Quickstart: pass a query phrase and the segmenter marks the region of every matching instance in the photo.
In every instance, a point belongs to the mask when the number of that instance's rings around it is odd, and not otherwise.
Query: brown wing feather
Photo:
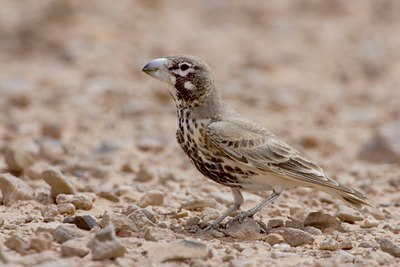
[[[307,157],[280,140],[273,134],[264,128],[247,120],[239,119],[229,121],[216,122],[209,125],[206,132],[207,136],[214,144],[225,152],[230,157],[238,162],[264,171],[271,172],[279,176],[304,182],[306,184],[335,189],[359,198],[357,201],[367,204],[366,199],[361,193],[338,183],[334,180],[326,176],[321,168]]]

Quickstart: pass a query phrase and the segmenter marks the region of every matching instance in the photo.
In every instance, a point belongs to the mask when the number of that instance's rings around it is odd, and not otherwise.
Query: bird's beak
[[[143,67],[142,71],[149,75],[150,76],[161,81],[168,82],[170,82],[170,75],[167,66],[167,59],[165,58],[158,58],[149,62]]]

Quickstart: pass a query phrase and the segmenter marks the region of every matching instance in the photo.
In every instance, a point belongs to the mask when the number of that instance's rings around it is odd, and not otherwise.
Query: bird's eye
[[[190,66],[187,64],[185,63],[181,65],[180,68],[181,71],[185,71],[185,70],[189,69]]]

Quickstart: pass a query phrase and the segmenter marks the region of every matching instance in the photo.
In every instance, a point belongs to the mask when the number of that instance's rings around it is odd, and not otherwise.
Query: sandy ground
[[[0,210],[0,266],[6,262],[11,266],[305,266],[397,266],[400,262],[400,167],[383,156],[373,162],[361,161],[363,146],[384,126],[400,118],[399,1],[320,1],[314,0],[286,1],[107,1],[103,0],[81,1],[9,1],[0,2],[0,173],[13,173],[11,185],[3,179]],[[198,173],[177,145],[175,139],[176,119],[174,105],[165,86],[142,73],[141,68],[150,59],[173,54],[191,54],[203,58],[213,69],[222,94],[241,113],[263,124],[290,144],[302,150],[322,166],[330,176],[365,193],[374,207],[356,211],[322,193],[306,189],[296,189],[286,192],[273,204],[264,209],[251,220],[224,231],[224,227],[208,236],[199,237],[194,234],[231,205],[230,189],[216,185]],[[69,217],[90,214],[100,226],[89,231],[72,228],[79,236],[67,251],[63,240],[58,240],[55,231]],[[94,261],[95,250],[85,248],[109,223],[114,226],[116,237],[111,234],[111,255]],[[60,186],[68,195],[54,201],[42,172],[50,168],[63,172],[61,180],[70,184]],[[244,209],[256,204],[269,192],[247,193]],[[312,212],[325,215],[326,226],[307,222]],[[80,206],[67,197],[82,196],[90,207]],[[294,244],[300,239],[296,234],[305,238],[304,244]]]

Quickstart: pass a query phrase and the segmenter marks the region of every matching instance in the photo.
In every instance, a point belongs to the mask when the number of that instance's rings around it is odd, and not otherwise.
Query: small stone
[[[85,230],[90,230],[98,225],[96,221],[92,216],[88,215],[84,215],[82,216],[75,216],[73,220],[73,223],[79,228]]]
[[[353,224],[354,223],[357,221],[359,221],[363,220],[363,217],[359,215],[353,213],[345,212],[344,211],[336,214],[336,217],[339,218],[340,221]]]
[[[370,212],[373,217],[377,220],[384,220],[386,218],[385,214],[381,211],[377,209],[373,210]]]
[[[397,258],[400,258],[400,246],[395,243],[392,241],[386,238],[381,238],[377,240],[379,241],[378,242],[382,251],[388,253]]]
[[[45,222],[47,222],[54,221],[56,216],[60,215],[59,214],[59,212],[57,206],[53,205],[47,205],[49,206],[45,206],[42,210],[41,213],[43,217]]]
[[[184,240],[179,240],[168,243],[161,243],[148,241],[144,242],[142,248],[147,251],[149,256],[160,262],[171,261],[169,260],[201,259],[205,260],[211,257],[211,251],[208,246],[199,242],[190,240],[182,239]]]
[[[149,206],[162,206],[164,202],[164,198],[165,194],[162,191],[158,190],[151,190],[147,192],[140,198],[139,203],[138,205],[143,208]]]
[[[162,240],[167,241],[171,241],[176,239],[174,232],[169,229],[165,229],[154,227],[147,227],[144,233],[144,239],[148,241],[158,241]]]
[[[75,194],[76,190],[74,186],[72,184],[58,169],[54,168],[50,168],[44,171],[43,170],[42,176],[46,183],[50,185],[51,191],[51,198],[52,196],[55,200],[58,194]]]
[[[91,193],[79,193],[73,196],[71,203],[75,206],[76,209],[89,210],[92,208],[94,199],[95,199],[95,195]]]
[[[270,219],[268,222],[267,227],[270,228],[274,228],[283,227],[284,225],[284,221],[281,219]]]
[[[307,226],[302,229],[303,230],[308,233],[312,235],[321,235],[322,233],[323,232],[319,229],[311,226]]]
[[[267,235],[264,240],[265,241],[271,245],[272,246],[276,244],[283,243],[284,241],[283,237],[280,235],[276,233],[271,233]]]
[[[35,237],[31,238],[30,243],[30,249],[32,249],[38,252],[42,252],[47,250],[51,250],[52,248],[52,235],[49,233],[45,232],[41,232]]]
[[[41,179],[43,171],[49,168],[50,167],[49,164],[48,164],[44,162],[35,162],[24,170],[25,174],[31,179]]]
[[[9,260],[6,256],[3,251],[2,246],[0,246],[0,263],[4,263],[6,266],[9,262]]]
[[[26,168],[33,164],[35,159],[34,158],[29,152],[20,149],[14,148],[12,148],[5,152],[5,162],[9,171],[19,173],[23,171]]]
[[[99,196],[108,200],[112,202],[117,203],[120,201],[119,197],[112,193],[107,191],[101,191],[99,194]]]
[[[53,162],[61,159],[64,154],[65,154],[65,150],[62,144],[59,140],[52,138],[45,137],[37,141],[38,144],[40,149],[40,155],[51,162]]]
[[[71,203],[72,205],[72,202],[74,195],[70,194],[60,194],[55,198],[55,202],[58,204]]]
[[[128,231],[135,232],[140,231],[141,228],[137,227],[137,224],[129,217],[125,215],[116,213],[111,213],[106,211],[103,215],[103,217],[100,223],[101,228],[106,228],[106,227],[111,225],[115,231],[118,237],[120,234],[118,233]]]
[[[14,250],[20,253],[24,252],[24,251],[28,250],[29,246],[29,243],[24,239],[16,235],[11,235],[4,243],[6,247],[12,250]]]
[[[181,204],[181,208],[184,209],[193,211],[194,210],[202,210],[206,208],[216,208],[217,204],[217,203],[214,199],[208,198],[204,199],[193,199],[185,202]]]
[[[340,249],[345,250],[349,250],[353,248],[354,247],[352,241],[348,239],[343,240],[340,244]]]
[[[149,226],[156,226],[155,216],[154,218],[151,213],[150,213],[145,209],[141,209],[132,213],[128,216],[131,221],[133,222],[134,228],[136,232],[140,232],[143,229]]]
[[[294,221],[304,221],[308,213],[308,211],[303,208],[299,207],[290,207],[289,210],[291,219]]]
[[[200,222],[200,218],[198,217],[192,217],[190,218],[186,221],[185,226],[189,227],[194,225],[198,225]]]
[[[378,249],[380,245],[374,240],[365,240],[358,244],[359,249],[360,248],[367,248]]]
[[[61,214],[73,215],[74,214],[76,210],[74,205],[71,203],[62,203],[57,205],[58,212]]]
[[[339,243],[335,240],[329,237],[327,238],[325,238],[319,245],[319,249],[322,250],[326,250],[335,251],[339,249]]]
[[[74,256],[83,257],[85,256],[89,253],[89,249],[87,248],[85,240],[84,240],[80,238],[74,238],[76,239],[72,239],[65,242],[60,246],[61,254],[64,257],[70,257]]]
[[[20,179],[8,173],[0,174],[0,188],[2,193],[3,199],[3,203],[6,205],[12,204],[18,200],[29,200],[33,199],[34,195],[34,190],[23,181]]]
[[[42,125],[41,128],[42,135],[48,137],[56,139],[60,139],[62,133],[60,125],[55,123],[46,123]]]
[[[98,232],[90,242],[89,241],[88,247],[90,250],[92,256],[92,260],[100,260],[113,259],[124,256],[126,250],[124,246],[120,243],[115,235],[113,228],[111,226],[107,226],[106,228]]]
[[[341,230],[342,229],[341,222],[336,218],[328,214],[327,214],[320,212],[313,212],[309,213],[304,222],[304,226],[312,226],[322,230],[328,228],[333,228],[337,230]]]
[[[74,225],[67,225],[69,226],[64,225],[60,225],[54,230],[53,235],[53,241],[54,241],[61,244],[68,240],[76,238],[83,237],[84,235],[84,233]]]
[[[154,176],[153,174],[149,172],[148,168],[142,164],[139,166],[139,170],[137,174],[136,175],[135,181],[142,182],[148,182],[152,180]]]
[[[379,163],[400,163],[400,141],[399,137],[400,127],[400,120],[399,120],[386,124],[379,128],[378,132],[366,143],[361,147],[359,154],[359,158],[366,161],[370,162]]]
[[[375,227],[379,225],[379,221],[378,221],[374,219],[366,219],[361,226],[363,228],[370,228]]]
[[[248,238],[253,238],[257,236],[259,236],[261,229],[257,222],[254,219],[250,218],[245,218],[242,223],[235,221],[229,225],[225,231],[225,235],[226,234],[235,238],[241,239]]]
[[[282,234],[283,237],[286,243],[288,243],[290,246],[295,247],[307,244],[311,244],[314,242],[314,238],[308,233],[299,229],[291,228],[285,228]]]

